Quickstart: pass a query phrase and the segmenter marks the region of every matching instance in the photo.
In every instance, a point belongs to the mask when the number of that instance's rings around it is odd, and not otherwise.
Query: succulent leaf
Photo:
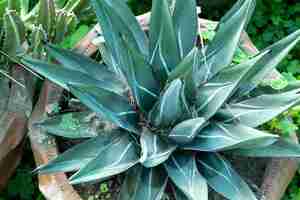
[[[242,32],[244,29],[249,18],[252,14],[253,10],[253,0],[241,0],[236,3],[239,7],[238,10],[236,5],[234,8],[234,12],[230,10],[226,18],[220,21],[216,34],[212,41],[208,45],[206,52],[206,56],[203,60],[199,65],[195,75],[196,83],[200,84],[201,83],[206,81],[212,77],[223,69],[231,64],[236,49],[237,49]]]
[[[197,38],[198,26],[198,19],[196,7],[196,1],[194,0],[190,0],[184,1],[176,0],[173,15],[173,21],[174,27],[176,34],[177,42],[181,59],[182,59],[195,47]]]
[[[92,138],[81,143],[61,154],[56,158],[51,161],[47,164],[39,167],[34,171],[44,174],[44,173],[63,172],[68,172],[78,170],[85,166],[99,155],[104,153],[106,149],[111,149],[108,147],[113,147],[122,140],[126,137],[126,133],[124,133],[117,131],[112,132],[103,134],[94,138]]]
[[[113,71],[113,72],[123,78],[121,79],[124,80],[125,80],[125,78],[122,71],[118,66],[116,59],[113,57],[112,53],[109,49],[105,44],[101,44],[99,47],[99,50],[102,58],[104,62],[107,66],[109,70]]]
[[[242,35],[254,10],[255,0],[238,0],[234,6],[219,22],[217,32],[207,46],[201,43],[201,52],[197,44],[198,32],[196,0],[153,0],[149,36],[144,32],[124,0],[91,0],[101,27],[101,35],[98,41],[102,60],[100,64],[75,52],[58,48],[52,45],[46,45],[47,52],[56,64],[51,64],[25,57],[22,62],[35,71],[74,94],[90,111],[63,114],[45,119],[36,125],[52,134],[70,138],[91,138],[60,155],[47,165],[39,167],[37,171],[44,173],[78,171],[69,179],[72,184],[100,181],[129,170],[127,174],[118,200],[161,200],[170,176],[176,200],[208,200],[208,185],[228,199],[237,200],[257,200],[252,191],[225,159],[217,153],[256,157],[300,157],[300,145],[291,143],[254,128],[270,120],[293,106],[298,105],[300,100],[299,83],[294,83],[278,90],[266,88],[267,84],[257,87],[261,80],[265,78],[300,39],[300,29],[251,58],[247,57],[234,65],[233,57],[235,52],[244,55],[238,47]],[[73,0],[45,0],[24,17],[31,21],[38,12],[40,24],[33,35],[32,46],[37,51],[30,55],[40,59],[45,56],[42,41],[53,39],[57,42],[76,25],[76,19],[72,12],[83,6],[87,6],[87,1]],[[11,54],[16,55],[23,43],[25,37],[16,20],[8,17],[6,21],[6,37],[13,33],[16,43],[10,44],[12,48]],[[59,8],[56,17],[57,25],[54,33],[51,19],[55,8]],[[209,29],[214,29],[217,23],[213,23]],[[44,32],[52,37],[47,39]],[[42,14],[42,10],[51,10]],[[40,54],[36,53],[41,48]]]
[[[272,45],[260,53],[264,54],[264,56],[259,60],[247,75],[243,81],[241,85],[240,89],[238,92],[238,96],[243,96],[247,94],[255,88],[267,75],[270,72],[285,58],[290,51],[300,40],[300,30],[298,30]]]
[[[7,0],[7,8],[10,10],[19,11],[20,7],[20,2],[19,2],[16,0]]]
[[[241,81],[246,75],[248,72],[254,65],[264,54],[263,55],[259,55],[245,62],[235,66],[227,68],[223,70],[216,76],[210,80],[196,91],[196,102],[198,115],[207,119],[211,118],[226,101],[237,89]]]
[[[148,56],[148,42],[147,38],[145,34],[140,27],[134,16],[130,11],[125,2],[121,1],[103,0],[105,1],[96,0],[90,1],[95,9],[95,10],[101,26],[105,41],[105,45],[106,51],[105,60],[109,60],[112,68],[116,73],[121,75],[122,79],[128,79],[129,71],[129,67],[132,63],[131,55],[130,55],[128,50],[127,42],[139,53],[144,56]],[[123,15],[127,16],[125,21],[123,16]]]
[[[175,79],[177,80],[172,81],[169,86],[163,94],[159,101],[154,107],[149,114],[149,118],[151,122],[154,126],[158,127],[159,126],[167,127],[173,125],[186,114],[186,110],[184,96],[183,97],[182,92],[184,89],[184,85],[180,79]]]
[[[53,0],[40,0],[39,3],[39,8],[37,20],[37,24],[41,24],[44,30],[45,30],[48,35],[48,37],[50,37],[55,24],[55,20],[56,14],[55,5]]]
[[[142,150],[142,155],[140,161],[140,163],[144,166],[148,168],[157,166],[162,163],[166,161],[175,150],[176,149],[176,145],[171,144],[156,134],[153,133],[146,129],[142,132],[142,134],[140,138],[140,142]]]
[[[229,151],[229,153],[240,156],[253,157],[264,157],[293,158],[300,158],[300,145],[288,141],[282,140],[278,140],[280,141],[276,142],[271,145],[259,148],[247,149],[239,148],[241,149],[235,149],[231,151]]]
[[[92,0],[91,3],[95,10],[100,23],[107,46],[119,63],[120,59],[119,55],[123,55],[120,52],[122,51],[123,45],[120,41],[120,35],[125,34],[131,44],[134,45],[135,49],[138,49],[140,54],[147,56],[148,54],[148,41],[146,35],[137,22],[135,17],[128,7],[124,1],[106,0]]]
[[[183,146],[183,148],[188,150],[203,151],[212,152],[229,149],[234,149],[242,147],[243,148],[256,148],[269,145],[273,143],[277,140],[278,136],[271,134],[266,133],[240,124],[234,124],[236,123],[228,124],[216,123],[212,123],[202,130],[195,138],[192,142]]]
[[[105,131],[102,129],[112,127],[110,123],[98,117],[96,117],[95,113],[88,111],[83,112],[75,112],[57,115],[46,119],[40,122],[35,124],[35,125],[51,134],[64,137],[73,139],[80,138],[88,138],[97,136],[100,131]]]
[[[168,4],[166,0],[154,0],[152,6],[150,27],[149,34],[150,42],[149,47],[150,45],[150,63],[157,78],[163,85],[168,77],[170,73],[176,66],[180,61],[180,54],[179,49],[177,44],[176,33],[174,29],[173,24],[172,18]]]
[[[182,122],[176,125],[172,130],[168,136],[169,139],[173,141],[177,144],[181,144],[180,145],[188,143],[194,140],[194,139],[197,135],[207,124],[205,119],[203,118],[193,118],[195,119],[190,119]]]
[[[257,200],[254,194],[249,187],[235,171],[227,161],[222,157],[218,154],[214,153],[209,153],[207,154],[200,154],[197,160],[199,170],[202,173],[210,187],[212,187],[214,190],[230,200]]]
[[[56,64],[51,64],[41,61],[34,59],[27,57],[29,58],[24,58],[22,59],[22,63],[23,63],[31,69],[40,74],[46,77],[50,80],[67,90],[70,90],[68,84],[72,84],[90,85],[94,85],[116,93],[117,94],[122,94],[124,91],[124,87],[118,83],[116,83],[113,81],[97,80],[85,73],[83,73],[77,70],[72,70],[68,69]]]
[[[15,57],[17,54],[22,52],[22,46],[25,41],[26,34],[25,27],[25,26],[21,19],[17,14],[16,11],[8,10],[4,15],[3,20],[4,30],[5,34],[3,46],[6,53],[10,56]]]
[[[139,134],[137,123],[138,115],[137,113],[126,98],[104,89],[98,87],[85,85],[69,85],[71,92],[87,106],[92,110],[100,115],[118,126],[127,130],[134,133]]]
[[[127,76],[129,86],[130,86],[138,106],[143,112],[148,112],[153,106],[158,99],[159,97],[160,88],[159,84],[154,77],[151,67],[147,62],[147,60],[141,55],[133,49],[129,47],[128,46],[132,60],[132,62],[129,66],[129,73]]]
[[[194,47],[188,54],[188,55],[183,58],[183,59],[175,68],[170,74],[168,80],[169,82],[174,80],[178,78],[185,77],[188,72],[189,72],[198,65],[199,55],[199,51],[197,47]]]
[[[226,14],[225,12],[225,14],[220,20],[221,23],[225,23],[229,21],[238,11],[239,13],[239,10],[244,3],[245,0],[238,0]],[[250,4],[248,17],[246,22],[246,26],[245,26],[246,28],[249,23],[251,19],[251,13],[253,13],[255,9],[256,4],[256,0],[252,0]]]
[[[71,184],[75,184],[92,181],[100,181],[110,177],[111,176],[119,174],[127,170],[137,164],[139,160],[138,152],[136,147],[133,141],[128,134],[123,134],[119,140],[114,142],[110,148],[106,148],[99,154],[98,154],[96,158],[92,160],[86,165],[73,175],[70,178]]]
[[[21,18],[23,18],[28,14],[30,7],[30,0],[21,0],[20,3],[20,12]],[[14,1],[16,0],[12,0]]]
[[[172,190],[173,192],[176,200],[189,200],[183,192],[176,187],[174,186],[173,185]]]
[[[165,163],[164,165],[169,176],[173,183],[186,195],[189,200],[196,200],[200,197],[204,200],[208,200],[208,190],[206,181],[203,177],[198,171],[196,163],[195,156],[191,153],[177,153],[171,156]]]
[[[227,123],[233,121],[237,121],[250,127],[256,127],[263,124],[263,123],[267,122],[277,116],[281,113],[296,105],[300,103],[300,98],[299,89],[291,91],[282,93],[266,95],[262,95],[239,102],[226,105],[225,107],[219,110],[216,116],[222,119]]]
[[[53,45],[49,45],[47,46],[48,52],[49,54],[54,57],[57,61],[61,63],[64,68],[71,70],[78,71],[82,73],[86,74],[98,80],[112,83],[120,86],[120,88],[124,88],[124,93],[125,91],[125,83],[123,83],[122,79],[121,81],[118,75],[108,69],[105,65],[97,63],[91,59],[87,57],[72,51],[64,49],[59,48]]]
[[[54,43],[59,44],[63,42],[65,37],[67,33],[71,32],[73,27],[77,25],[77,20],[76,16],[72,13],[69,13],[63,10],[59,10],[57,13],[56,19],[55,30],[55,36]],[[68,2],[70,2],[69,0]]]
[[[121,75],[125,80],[129,78],[128,76],[129,72],[129,67],[132,63],[131,55],[127,49],[128,46],[127,43],[130,43],[134,49],[137,49],[136,44],[131,44],[134,42],[130,41],[135,39],[133,33],[127,33],[134,30],[129,29],[122,21],[117,14],[112,14],[115,12],[108,7],[104,1],[99,1],[95,0],[93,3],[98,17],[100,22],[99,22],[102,28],[103,33],[107,50],[106,53],[109,53],[111,57],[110,59],[113,65],[114,71]]]
[[[43,51],[42,49],[44,48],[43,44],[44,43],[42,42],[46,40],[45,35],[45,31],[43,29],[42,25],[38,25],[40,26],[34,26],[33,29],[31,36],[31,39],[32,57],[38,59],[42,57]]]
[[[149,200],[157,200],[162,199],[163,194],[166,187],[168,178],[166,174],[162,169],[158,167],[154,168],[146,168],[140,165],[137,165],[129,170],[125,179],[122,185],[118,200],[142,200],[140,199]]]
[[[62,10],[61,10],[57,12],[55,28],[55,37],[54,41],[57,45],[58,44],[62,42],[68,30],[67,23],[68,17],[66,12]]]

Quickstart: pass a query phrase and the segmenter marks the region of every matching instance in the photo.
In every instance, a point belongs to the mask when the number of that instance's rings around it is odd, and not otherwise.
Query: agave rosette
[[[205,56],[197,46],[198,28],[196,5],[195,0],[177,1],[171,13],[167,0],[153,0],[149,35],[143,32],[135,17],[123,1],[107,0],[91,0],[102,28],[105,44],[102,48],[102,56],[105,63],[98,63],[88,58],[70,51],[47,45],[48,53],[57,60],[58,64],[51,64],[29,58],[22,59],[24,64],[69,91],[91,110],[89,111],[64,114],[46,119],[38,125],[53,134],[71,138],[91,138],[63,153],[48,164],[37,169],[41,173],[65,172],[76,171],[69,181],[74,184],[104,180],[112,176],[128,171],[118,199],[142,199],[152,200],[161,199],[168,182],[173,186],[176,199],[208,199],[208,185],[228,199],[238,200],[243,199],[256,199],[255,195],[224,157],[224,153],[243,156],[264,157],[300,157],[300,147],[281,139],[275,135],[264,132],[255,128],[280,114],[300,102],[299,89],[291,89],[258,95],[255,91],[262,79],[271,72],[289,51],[300,39],[300,31],[295,32],[242,63],[233,65],[232,60],[239,43],[240,37],[248,23],[255,6],[255,0],[239,0],[231,10],[221,19],[215,36],[205,49]],[[96,113],[98,123],[89,119]],[[112,124],[109,129],[101,129],[108,124]],[[100,121],[101,127],[95,128]]]

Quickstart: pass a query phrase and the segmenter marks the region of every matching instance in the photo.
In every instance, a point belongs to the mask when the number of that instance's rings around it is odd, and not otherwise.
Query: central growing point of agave
[[[174,190],[176,199],[200,200],[208,198],[207,185],[230,200],[257,199],[253,193],[224,157],[229,154],[258,157],[300,157],[300,147],[285,141],[275,135],[254,129],[300,102],[299,89],[288,86],[281,90],[262,90],[259,84],[275,67],[300,39],[300,31],[295,32],[242,63],[232,64],[233,58],[238,47],[242,32],[246,28],[255,6],[255,0],[239,0],[229,12],[219,22],[216,33],[212,41],[198,50],[198,20],[195,0],[177,0],[171,12],[167,0],[154,0],[151,15],[151,21],[148,35],[143,31],[124,1],[110,0],[91,0],[99,20],[105,41],[101,48],[101,54],[103,61],[99,64],[88,58],[70,51],[47,45],[48,53],[60,64],[51,64],[25,57],[23,63],[69,91],[81,101],[90,110],[81,112],[63,114],[46,119],[39,125],[50,133],[71,138],[91,138],[65,152],[48,164],[37,169],[41,173],[77,171],[69,180],[74,184],[92,181],[100,181],[129,170],[123,184],[119,199],[124,200],[161,200],[168,181]],[[97,113],[97,118],[90,124],[93,112]]]

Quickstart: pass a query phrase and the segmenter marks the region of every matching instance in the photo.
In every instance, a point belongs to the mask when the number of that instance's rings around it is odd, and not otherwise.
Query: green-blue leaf
[[[178,0],[175,2],[175,6],[173,14],[173,20],[174,28],[176,33],[176,37],[180,55],[181,59],[183,59],[192,49],[196,44],[198,28],[198,19],[196,7],[196,0],[188,0],[186,1]]]
[[[188,200],[188,199],[184,193],[175,186],[173,186],[172,189],[174,195],[176,200]]]
[[[191,142],[197,135],[201,130],[207,124],[204,118],[193,118],[195,119],[190,119],[182,122],[178,124],[173,128],[168,136],[169,138],[177,144],[185,144]]]
[[[208,190],[206,181],[202,175],[198,171],[196,164],[195,155],[186,151],[185,153],[178,153],[174,154],[168,159],[164,165],[169,176],[172,181],[177,187],[179,189],[186,195],[189,200],[198,200],[200,196],[202,200],[208,200]]]
[[[203,151],[218,151],[227,149],[246,148],[255,148],[268,145],[273,143],[277,140],[278,136],[271,134],[266,133],[240,124],[234,124],[236,123],[228,124],[216,123],[212,123],[202,130],[191,143],[184,145],[183,148],[188,150]]]
[[[159,98],[160,86],[159,84],[154,77],[151,67],[147,62],[145,58],[133,49],[128,46],[130,53],[129,53],[132,59],[132,63],[129,66],[127,77],[129,85],[130,86],[138,106],[142,111],[147,112],[152,108],[154,104],[158,99]]]
[[[109,120],[120,127],[125,129],[131,132],[139,133],[137,125],[138,114],[136,112],[125,97],[116,94],[98,87],[86,85],[85,86],[81,85],[69,85],[72,93],[84,104],[92,110],[108,120]]]
[[[207,181],[210,187],[212,187],[215,191],[219,193],[228,199],[233,200],[257,200],[254,194],[249,187],[235,171],[231,166],[224,158],[219,155],[215,153],[205,153],[200,154],[197,160],[199,170],[203,175]]]
[[[129,170],[122,185],[118,200],[158,200],[162,199],[163,194],[166,187],[168,178],[164,170],[158,167],[154,168],[146,168],[140,165],[137,165]]]
[[[265,123],[287,110],[293,106],[297,105],[300,101],[300,93],[298,95],[299,89],[291,91],[282,93],[267,95],[263,95],[248,99],[240,102],[229,104],[224,108],[219,110],[217,114],[219,118],[223,119],[224,122],[238,121],[241,123],[251,127],[256,127]]]
[[[197,111],[200,117],[203,117],[207,119],[211,118],[220,108],[224,104],[228,98],[232,96],[232,95],[238,87],[241,81],[246,75],[248,72],[254,65],[264,54],[253,58],[245,62],[235,66],[227,68],[221,71],[218,75],[214,77],[196,91],[196,101]]]
[[[237,149],[230,151],[229,152],[229,153],[241,156],[252,157],[269,157],[288,158],[300,158],[300,145],[283,140],[279,140],[279,141],[268,146],[263,147],[259,148],[247,149]]]
[[[182,119],[187,112],[188,107],[186,104],[185,98],[183,93],[184,89],[184,85],[180,79],[175,79],[177,80],[172,81],[166,90],[161,97],[159,101],[154,107],[149,114],[149,118],[154,126],[158,126],[167,127],[173,125],[180,119]]]
[[[209,44],[206,51],[206,57],[200,64],[196,72],[195,77],[198,83],[204,82],[208,80],[223,69],[231,64],[234,54],[237,48],[239,43],[240,37],[247,23],[249,18],[252,14],[253,10],[253,4],[254,0],[239,0],[236,4],[229,12],[230,14],[226,15],[226,19],[221,19],[220,23],[218,24],[218,28],[216,34],[213,39]]]
[[[92,138],[81,143],[68,150],[61,154],[56,158],[51,161],[47,164],[39,167],[34,171],[36,171],[43,174],[47,173],[62,172],[66,172],[78,170],[88,164],[91,160],[95,159],[98,155],[103,153],[105,149],[108,149],[121,140],[127,134],[117,131],[110,132],[104,133],[99,136]]]
[[[137,164],[139,159],[138,151],[133,141],[128,134],[124,134],[119,140],[114,142],[109,148],[105,148],[100,154],[98,154],[96,158],[92,160],[88,163],[76,173],[70,177],[71,184],[76,184],[85,182],[96,181],[100,181],[121,173],[127,170]]]
[[[130,10],[124,1],[106,0],[91,0],[91,3],[95,10],[100,24],[103,32],[103,34],[107,44],[114,55],[116,57],[118,49],[123,46],[119,46],[118,41],[114,37],[118,38],[120,33],[124,33],[128,39],[131,44],[135,46],[136,49],[142,54],[146,56],[148,55],[148,40],[145,33],[141,28],[134,15]]]
[[[180,60],[180,56],[179,49],[177,43],[176,37],[176,33],[174,29],[171,15],[168,4],[166,0],[153,0],[153,4],[152,6],[150,28],[149,32],[150,42],[150,54],[149,52],[150,59],[150,63],[152,66],[156,76],[159,81],[164,84],[168,77],[170,73],[176,66]]]
[[[124,91],[124,86],[115,83],[114,81],[100,80],[95,79],[85,73],[68,69],[56,64],[51,64],[41,61],[29,58],[23,58],[21,62],[31,69],[40,74],[44,76],[51,81],[52,81],[67,90],[71,90],[69,89],[68,84],[88,85],[92,85],[114,92],[118,94],[122,94]]]
[[[162,163],[168,159],[171,154],[175,151],[176,147],[176,145],[171,144],[167,141],[166,141],[156,134],[149,131],[149,130],[145,129],[142,134],[140,138],[140,142],[142,150],[142,155],[140,161],[143,166],[150,168],[150,167],[154,167]]]
[[[195,47],[188,53],[189,54],[182,59],[182,60],[170,74],[168,80],[168,81],[172,81],[178,78],[184,77],[185,75],[198,65],[199,55],[199,51],[197,47]]]
[[[300,40],[300,30],[298,30],[293,33],[279,41],[262,51],[262,54],[265,54],[255,65],[248,74],[243,81],[239,90],[238,92],[240,97],[247,94],[255,88],[267,75],[269,73],[283,60],[290,51]]]
[[[107,69],[105,65],[97,63],[88,57],[85,56],[72,51],[56,47],[56,46],[52,45],[48,45],[47,48],[50,55],[63,65],[64,68],[76,71],[79,71],[88,75],[98,80],[109,81],[118,84],[122,85],[122,83],[118,76],[113,72]]]

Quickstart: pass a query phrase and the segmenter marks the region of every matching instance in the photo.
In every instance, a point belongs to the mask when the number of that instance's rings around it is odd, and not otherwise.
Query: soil
[[[122,177],[121,176],[117,176],[113,178],[104,182],[95,184],[86,184],[78,185],[74,187],[78,192],[82,198],[84,200],[114,200],[118,198],[118,195],[120,191]]]

